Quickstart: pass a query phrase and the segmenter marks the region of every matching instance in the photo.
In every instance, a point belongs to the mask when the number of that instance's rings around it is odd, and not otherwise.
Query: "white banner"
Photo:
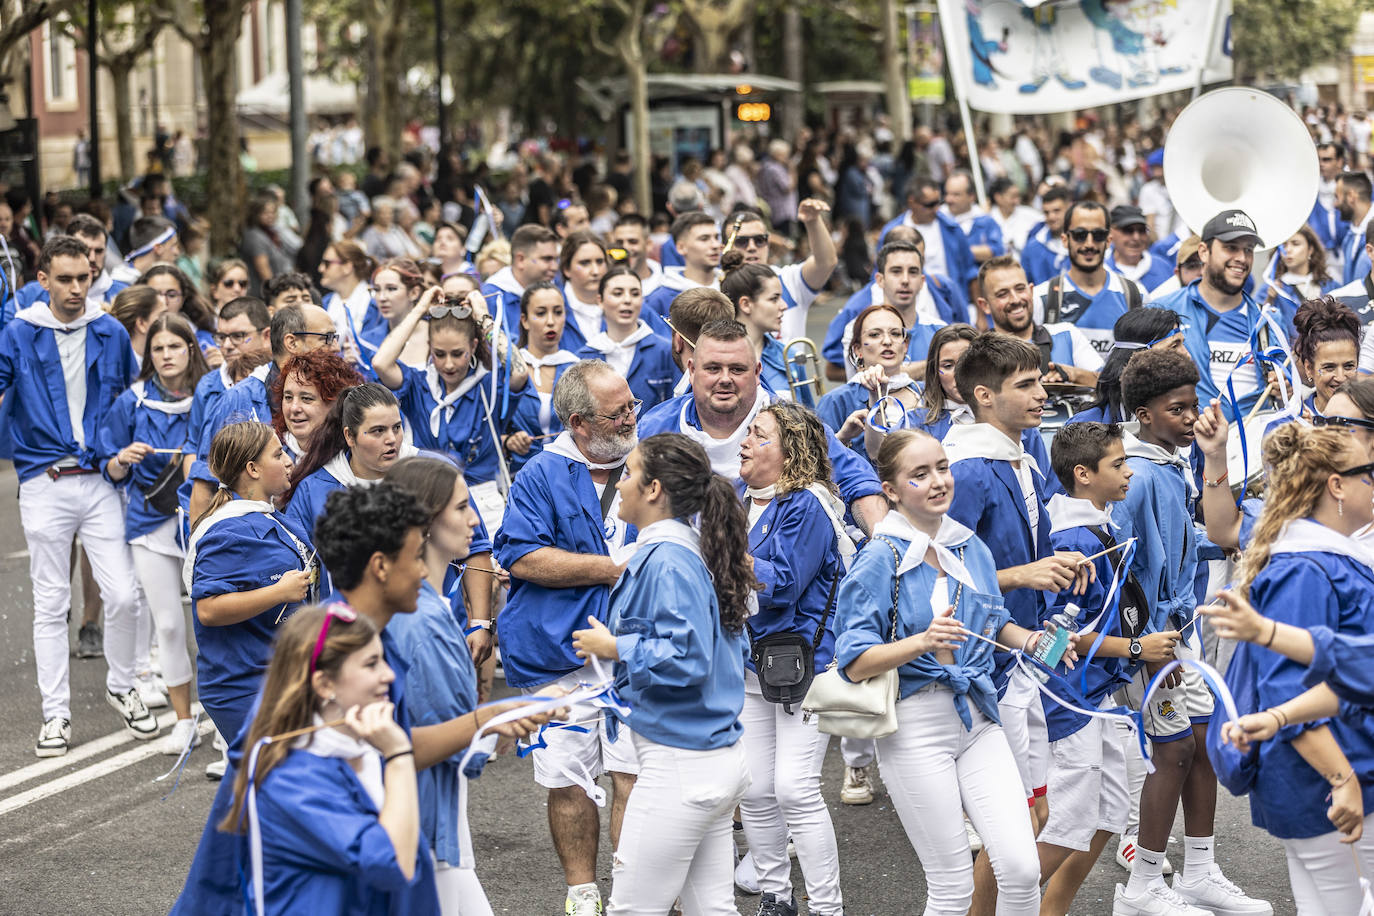
[[[988,112],[1022,114],[1070,111],[1101,106],[1196,86],[1203,66],[1206,84],[1231,80],[1231,0],[1068,0],[1064,3],[1026,0],[938,0],[946,52],[956,91],[964,96],[972,108]]]

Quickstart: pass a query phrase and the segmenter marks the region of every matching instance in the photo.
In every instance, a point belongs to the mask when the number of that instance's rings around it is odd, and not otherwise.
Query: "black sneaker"
[[[140,697],[137,688],[131,688],[126,692],[119,695],[107,689],[106,694],[107,702],[122,716],[126,728],[136,739],[149,740],[157,736],[159,728],[156,718],[150,713]]]
[[[64,756],[68,751],[71,738],[71,725],[69,719],[61,717],[54,717],[45,721],[35,746],[36,757],[45,758]]]
[[[101,627],[96,623],[83,624],[79,630],[77,648],[75,653],[77,658],[98,658],[103,656],[103,632]]]
[[[770,893],[765,893],[762,898],[756,916],[799,916],[795,897],[788,901],[783,901],[775,895]]]

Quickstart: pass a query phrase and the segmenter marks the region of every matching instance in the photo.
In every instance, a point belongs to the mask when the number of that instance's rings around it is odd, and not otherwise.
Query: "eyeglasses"
[[[347,604],[338,603],[327,606],[325,615],[317,641],[311,655],[308,669],[310,676],[315,672],[317,664],[325,645],[332,621],[336,619],[342,622],[351,624],[357,620],[357,612]]]
[[[183,293],[178,290],[158,290],[157,294],[162,298],[169,302],[181,301],[183,298]]]
[[[1091,237],[1094,242],[1100,243],[1106,241],[1109,236],[1109,231],[1106,229],[1090,229],[1077,228],[1068,230],[1068,234],[1073,241],[1078,242],[1082,242]]]
[[[1338,475],[1343,477],[1350,476],[1362,476],[1367,477],[1374,473],[1374,463],[1367,463],[1352,468],[1336,471]]]
[[[224,279],[219,282],[221,286],[245,289],[249,287],[249,281],[246,279]]]
[[[1368,419],[1339,416],[1328,416],[1320,414],[1314,414],[1311,418],[1311,422],[1314,427],[1341,427],[1349,429],[1360,429],[1374,431],[1374,422]]]
[[[916,201],[918,205],[927,208],[938,208],[943,202],[943,197],[937,197],[932,200],[921,200],[919,199]]]
[[[262,329],[258,329],[254,331],[246,331],[226,333],[216,333],[212,335],[217,346],[223,346],[224,343],[229,342],[236,346],[242,345],[245,341],[249,339],[256,333],[260,333]]]
[[[737,247],[744,248],[752,247],[759,248],[768,248],[769,237],[765,232],[764,234],[748,235],[737,235],[735,238],[735,243]]]
[[[340,260],[326,258],[322,258],[320,262],[322,266],[328,267],[341,265],[347,262]]]
[[[592,416],[612,422],[614,425],[619,426],[631,419],[636,417],[643,404],[642,399],[634,399],[628,406],[615,414],[611,415],[592,414]]]
[[[891,340],[899,342],[907,339],[910,333],[904,328],[894,329],[880,328],[866,329],[863,335],[863,341],[875,343],[886,340]]]
[[[428,309],[428,318],[432,320],[451,316],[458,319],[466,319],[472,315],[472,309],[463,299],[453,298],[447,298],[444,305],[431,305]]]
[[[298,336],[303,336],[320,337],[325,346],[333,346],[337,344],[339,340],[339,334],[336,332],[325,332],[299,331],[294,333]]]

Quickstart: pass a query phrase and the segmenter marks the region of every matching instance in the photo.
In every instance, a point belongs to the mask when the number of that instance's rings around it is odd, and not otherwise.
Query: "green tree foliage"
[[[1234,0],[1233,49],[1237,82],[1248,82],[1295,79],[1305,70],[1317,64],[1337,59],[1347,51],[1361,12],[1374,7],[1368,0]]]

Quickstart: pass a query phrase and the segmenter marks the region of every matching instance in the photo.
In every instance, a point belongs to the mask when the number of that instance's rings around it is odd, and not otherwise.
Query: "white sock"
[[[594,882],[584,884],[568,886],[567,896],[573,899],[577,899],[581,896],[595,896],[596,899],[600,899],[599,885]]]
[[[1184,840],[1185,852],[1184,867],[1182,876],[1185,883],[1192,883],[1202,880],[1212,870],[1214,863],[1214,836],[1200,837],[1185,836]]]
[[[1165,857],[1164,851],[1153,851],[1145,849],[1137,841],[1135,857],[1126,889],[1127,896],[1135,897],[1143,893],[1156,881],[1163,881],[1163,864]]]

